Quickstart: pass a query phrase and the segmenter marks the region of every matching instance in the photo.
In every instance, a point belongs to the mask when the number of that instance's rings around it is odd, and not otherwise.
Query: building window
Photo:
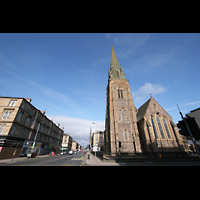
[[[120,100],[120,90],[118,88],[118,97]]]
[[[24,101],[22,104],[22,109],[24,109],[26,103]]]
[[[3,116],[2,119],[9,119],[10,115],[11,115],[12,111],[5,111]]]
[[[127,130],[125,128],[124,133],[124,140],[127,140]]]
[[[154,121],[154,120],[151,116],[151,120],[153,127],[153,128],[155,135],[156,139],[158,139],[158,135],[156,129]]]
[[[12,106],[13,102],[13,100],[11,100],[8,106]]]
[[[15,100],[12,106],[14,107],[16,105],[17,101],[18,100]]]
[[[167,125],[165,118],[163,118],[163,122],[167,133],[169,139],[171,139],[171,138]]]
[[[0,124],[0,134],[2,134],[6,126],[6,124]]]
[[[13,126],[11,133],[11,135],[13,135],[15,131],[16,127],[17,126]]]
[[[160,120],[158,116],[156,116],[156,118],[158,125],[161,135],[162,139],[165,139],[164,133],[162,127]]]
[[[29,113],[30,114],[32,115],[33,111],[33,108],[31,106]]]
[[[123,99],[123,92],[121,88],[119,86],[118,93],[118,97],[119,99]]]
[[[20,121],[21,115],[22,117],[22,112],[20,112],[17,117],[17,121]]]
[[[125,121],[124,115],[124,111],[125,110],[121,109],[122,117],[122,121]]]
[[[7,116],[6,119],[9,119],[10,115],[11,115],[12,111],[9,111]]]
[[[31,118],[27,117],[25,123],[26,126],[28,126],[30,121],[30,119]]]
[[[5,111],[3,116],[2,119],[5,119],[8,113],[8,111]]]
[[[24,129],[22,129],[21,136],[22,137],[26,136],[25,135],[26,130]]]
[[[17,100],[11,100],[8,106],[11,107],[11,106],[15,106],[17,102]]]

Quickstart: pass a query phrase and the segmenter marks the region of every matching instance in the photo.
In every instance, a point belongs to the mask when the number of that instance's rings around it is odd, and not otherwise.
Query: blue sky
[[[176,105],[178,104],[183,114],[184,115],[194,109],[200,107],[200,89],[199,85],[200,63],[200,33],[194,33],[120,33],[62,33],[58,34],[52,33],[0,33],[0,92],[1,96],[11,96],[31,98],[34,106],[42,110],[46,109],[46,115],[56,123],[60,123],[71,136],[81,144],[86,145],[88,142],[90,127],[94,130],[104,130],[104,126],[106,106],[106,89],[108,81],[108,69],[110,68],[111,50],[113,45],[119,62],[122,66],[126,77],[129,81],[134,103],[138,108],[150,98],[150,92],[156,100],[171,116],[176,124],[180,117]]]

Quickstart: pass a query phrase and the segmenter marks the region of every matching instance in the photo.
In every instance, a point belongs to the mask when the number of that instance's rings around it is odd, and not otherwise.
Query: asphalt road
[[[3,166],[81,166],[85,164],[85,154],[84,154],[81,152],[79,152],[79,153],[71,155],[65,154],[67,155],[59,155],[43,157],[29,158],[21,160],[23,161],[19,161],[12,163],[8,163],[0,165]]]

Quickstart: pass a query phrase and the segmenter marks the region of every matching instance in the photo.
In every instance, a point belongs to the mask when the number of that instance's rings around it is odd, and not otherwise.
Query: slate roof
[[[138,109],[137,116],[137,121],[140,121],[143,117],[145,114],[150,102],[151,98],[146,102]]]

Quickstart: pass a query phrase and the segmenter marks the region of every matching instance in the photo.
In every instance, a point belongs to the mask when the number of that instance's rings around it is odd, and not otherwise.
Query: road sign
[[[94,151],[98,151],[98,147],[93,147],[93,151],[96,152]]]

